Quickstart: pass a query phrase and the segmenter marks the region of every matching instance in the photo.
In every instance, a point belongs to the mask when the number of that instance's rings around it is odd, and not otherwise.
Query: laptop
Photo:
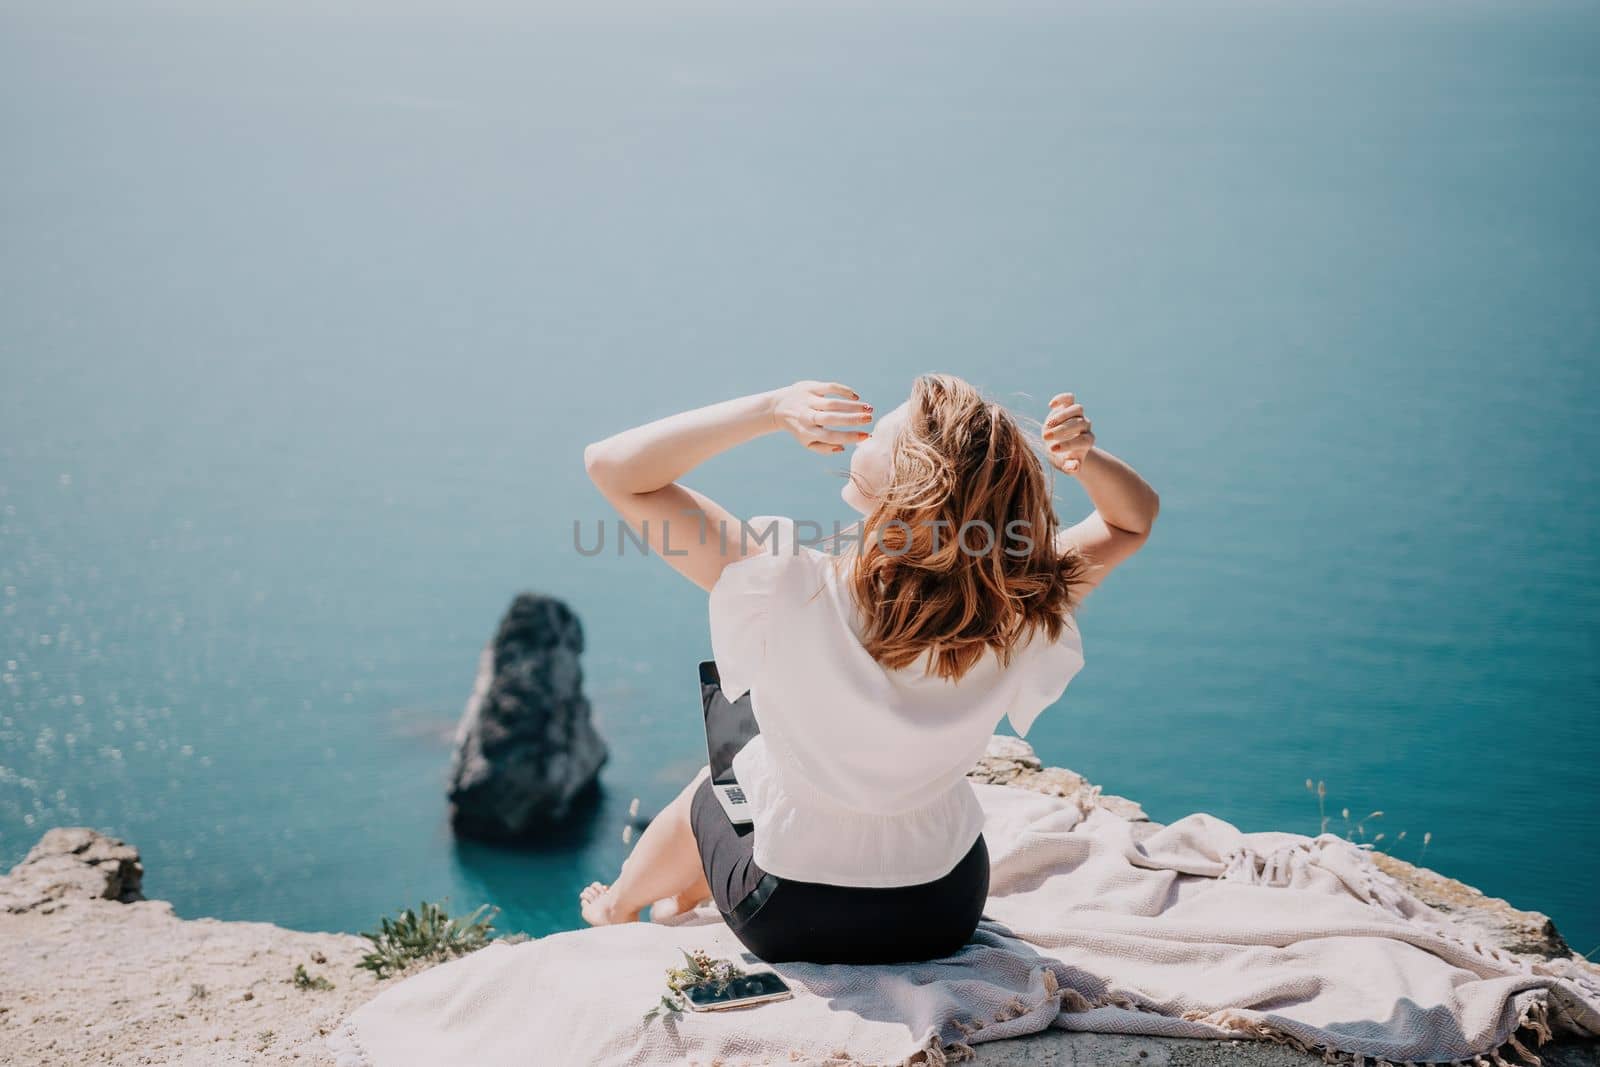
[[[752,823],[751,807],[735,776],[732,766],[733,757],[759,732],[749,692],[731,703],[722,692],[719,673],[714,660],[699,663],[701,693],[708,748],[710,776],[714,794],[732,822],[737,825]]]

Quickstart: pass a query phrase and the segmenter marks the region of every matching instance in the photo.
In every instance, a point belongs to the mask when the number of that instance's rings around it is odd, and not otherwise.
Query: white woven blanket
[[[1372,863],[1369,854],[1335,835],[1247,834],[1207,814],[1190,815],[1136,844],[1132,825],[1101,807],[1011,787],[977,783],[993,867],[990,901],[975,939],[957,955],[929,963],[868,966],[778,964],[795,998],[736,1010],[643,1019],[665,991],[665,973],[695,947],[760,970],[709,904],[665,924],[645,922],[568,931],[513,945],[497,944],[397,983],[354,1012],[328,1041],[343,1067],[721,1064],[942,1064],[970,1058],[972,1045],[1056,1028],[1135,1035],[1272,1040],[1323,1054],[1329,1062],[1515,1063],[1553,1030],[1600,1037],[1600,982],[1572,961],[1532,964],[1473,942],[1472,934],[1422,905]]]

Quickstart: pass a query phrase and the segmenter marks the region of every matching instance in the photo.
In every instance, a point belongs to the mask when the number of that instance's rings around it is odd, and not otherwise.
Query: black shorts
[[[988,893],[991,863],[982,833],[951,871],[934,881],[902,887],[851,887],[781,878],[762,870],[753,859],[754,829],[751,824],[735,825],[727,816],[706,777],[691,798],[691,822],[708,884],[718,909],[744,947],[766,962],[891,963],[936,959],[951,955],[967,943],[980,921]]]

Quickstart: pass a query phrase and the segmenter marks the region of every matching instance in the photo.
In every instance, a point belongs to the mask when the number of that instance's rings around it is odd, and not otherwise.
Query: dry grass
[[[1345,807],[1340,810],[1343,826],[1343,836],[1348,840],[1392,855],[1396,854],[1393,849],[1397,848],[1407,839],[1407,830],[1401,830],[1392,838],[1383,830],[1368,839],[1366,824],[1384,818],[1383,810],[1375,810],[1352,823],[1350,808]],[[1307,778],[1304,787],[1316,797],[1319,811],[1319,834],[1328,832],[1331,819],[1326,806],[1327,791],[1325,781]],[[1412,861],[1420,866],[1433,837],[1429,830],[1422,835],[1420,852]]]

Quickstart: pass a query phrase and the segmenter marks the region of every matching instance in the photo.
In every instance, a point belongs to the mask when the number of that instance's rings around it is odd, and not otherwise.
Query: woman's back
[[[967,777],[1002,717],[1023,734],[1084,664],[1074,613],[1086,592],[1145,541],[1159,505],[1155,493],[1128,465],[1095,447],[1089,422],[1072,393],[1057,394],[1037,436],[959,377],[919,375],[907,400],[880,415],[842,383],[808,381],[667,416],[587,446],[584,462],[596,485],[668,564],[709,592],[712,649],[728,696],[750,694],[761,732],[732,759],[750,803],[752,822],[730,821],[707,768],[646,828],[613,887],[595,883],[580,894],[584,917],[593,924],[631,920],[648,900],[672,915],[710,895],[742,944],[766,961],[891,962],[953,954],[977,928],[987,896],[989,864],[978,797]],[[836,455],[853,445],[841,498],[863,517],[857,542],[840,557],[795,544],[795,522],[771,517],[753,523],[777,534],[751,547],[737,514],[676,480],[706,459],[753,437],[780,429],[815,453]],[[1050,469],[1077,476],[1096,506],[1071,529],[1061,529],[1051,489]]]
[[[749,524],[763,538],[761,551],[725,568],[710,597],[711,639],[726,694],[733,699],[749,689],[761,734],[734,761],[735,773],[750,799],[756,831],[755,861],[780,877],[858,886],[900,886],[930,881],[946,872],[964,855],[982,828],[983,813],[966,778],[1003,716],[1024,735],[1038,713],[1056,699],[1084,663],[1078,628],[1069,613],[1057,641],[1040,632],[1013,653],[1009,665],[987,653],[954,682],[927,671],[928,658],[898,670],[880,665],[862,644],[863,615],[856,605],[847,573],[853,559],[797,544],[793,520],[763,515]]]

